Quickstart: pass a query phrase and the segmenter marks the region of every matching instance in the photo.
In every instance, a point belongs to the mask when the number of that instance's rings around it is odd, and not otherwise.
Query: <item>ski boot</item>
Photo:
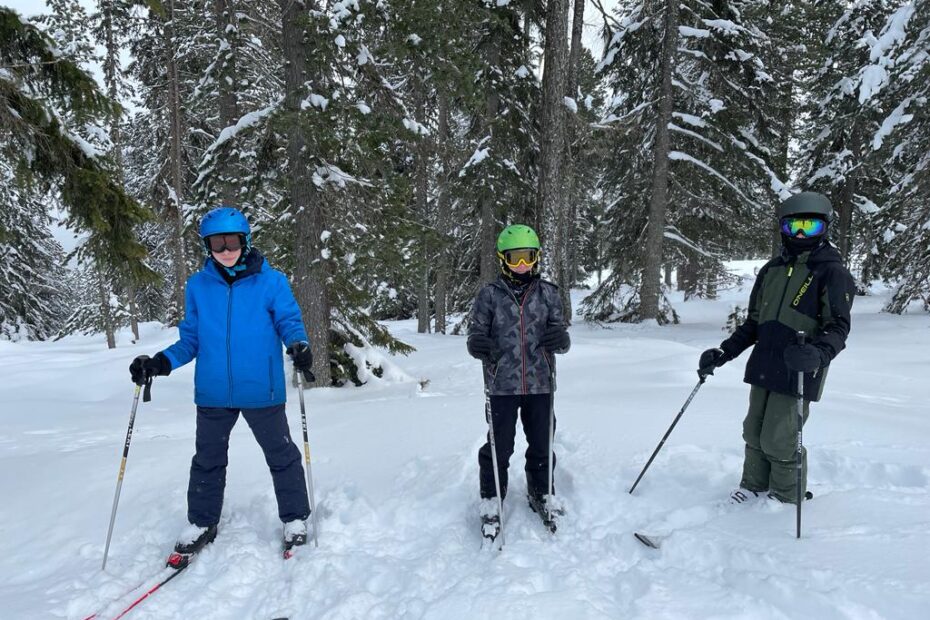
[[[766,491],[755,491],[742,487],[740,487],[732,492],[726,502],[731,505],[736,505],[751,504],[756,500],[765,497]]]
[[[539,515],[547,529],[552,533],[556,533],[559,518],[564,515],[564,509],[562,503],[556,496],[552,495],[536,494],[530,493],[527,497],[530,508]]]
[[[496,497],[492,498],[482,498],[479,506],[479,510],[481,522],[481,529],[482,537],[488,542],[492,542],[496,539],[500,532],[500,519],[498,501]]]
[[[768,499],[776,501],[780,503],[789,504],[796,504],[796,499],[785,499],[775,494],[770,492],[767,496]],[[813,499],[813,493],[809,491],[804,492],[803,500],[805,501]]]
[[[217,526],[200,527],[190,523],[178,538],[174,550],[167,559],[166,566],[178,570],[186,567],[190,562],[193,556],[200,552],[205,546],[215,540],[217,533]]]
[[[283,543],[283,556],[285,560],[293,557],[296,552],[298,547],[306,545],[307,541],[307,527],[306,520],[296,519],[284,524]]]

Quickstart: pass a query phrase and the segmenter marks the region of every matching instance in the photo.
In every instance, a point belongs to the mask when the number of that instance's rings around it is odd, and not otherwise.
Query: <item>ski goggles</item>
[[[237,233],[235,234],[218,234],[207,237],[205,241],[208,249],[212,252],[216,253],[220,253],[227,250],[232,252],[240,250],[245,246],[245,239],[243,235]]]
[[[817,218],[804,218],[786,217],[781,220],[781,232],[791,237],[796,237],[799,233],[808,238],[823,235],[826,229],[826,224],[824,220]]]
[[[522,264],[527,267],[532,267],[538,262],[540,253],[538,249],[530,248],[521,249],[507,250],[503,252],[498,252],[498,256],[513,270]]]

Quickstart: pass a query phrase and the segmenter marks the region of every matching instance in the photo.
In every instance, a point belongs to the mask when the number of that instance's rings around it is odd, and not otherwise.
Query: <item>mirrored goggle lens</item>
[[[209,249],[213,252],[219,253],[225,250],[234,251],[239,250],[243,247],[244,243],[242,235],[236,234],[222,234],[211,236],[207,238]]]
[[[534,265],[538,259],[538,251],[534,249],[518,249],[516,250],[508,250],[503,253],[505,262],[510,266],[513,267],[519,266],[521,262],[528,266]]]
[[[781,229],[784,234],[794,237],[800,232],[806,237],[810,237],[822,235],[825,231],[826,225],[823,219],[812,218],[783,218],[781,225]]]

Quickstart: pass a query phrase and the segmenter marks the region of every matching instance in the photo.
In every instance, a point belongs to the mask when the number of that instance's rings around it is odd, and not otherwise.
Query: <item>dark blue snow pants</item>
[[[283,522],[308,518],[310,511],[300,451],[291,439],[285,413],[285,404],[263,408],[240,409],[197,407],[196,440],[196,451],[191,463],[188,493],[188,521],[203,528],[219,523],[223,500],[228,460],[229,436],[241,412],[263,452],[271,473],[278,506],[279,517]]]
[[[549,436],[551,393],[524,395],[492,395],[490,398],[502,497],[506,497],[508,485],[508,467],[514,448],[518,410],[528,444],[525,467],[528,493],[538,496],[548,494],[549,480]],[[480,493],[482,498],[496,498],[496,493],[489,435],[488,440],[480,449],[478,455],[479,465]],[[557,461],[553,452],[553,467]]]

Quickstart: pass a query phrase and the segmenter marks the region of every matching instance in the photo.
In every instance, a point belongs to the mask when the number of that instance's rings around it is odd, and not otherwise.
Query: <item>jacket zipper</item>
[[[227,298],[228,300],[227,315],[227,330],[226,337],[228,386],[228,401],[227,406],[232,407],[232,399],[233,380],[231,366],[231,322],[232,300],[232,284],[230,284],[228,288]]]
[[[274,388],[273,365],[272,359],[270,356],[268,359],[269,382],[270,398],[273,402],[274,398]]]
[[[523,395],[527,394],[526,370],[527,364],[524,312],[524,305],[536,286],[535,281],[527,290],[524,294],[522,300],[519,305],[520,318],[521,336],[522,368],[522,385]]]
[[[788,264],[787,279],[783,291],[782,296],[777,309],[776,321],[779,319],[782,309],[783,304],[786,297],[787,291],[790,284],[790,280],[793,273],[793,269],[794,265],[791,263]],[[803,385],[802,388],[803,391]]]
[[[791,277],[793,273],[793,263],[789,263],[788,266],[787,277],[786,282],[784,286],[782,295],[778,306],[776,312],[776,320],[779,319],[790,282]]]

